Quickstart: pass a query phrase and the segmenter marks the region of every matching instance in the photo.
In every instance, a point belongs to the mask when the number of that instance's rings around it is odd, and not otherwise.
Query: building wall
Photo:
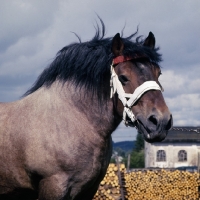
[[[198,153],[200,153],[200,143],[156,143],[150,144],[146,142],[145,143],[145,166],[146,168],[151,167],[170,168],[174,168],[182,166],[197,166],[198,164]],[[166,161],[161,161],[163,162],[157,161],[157,151],[159,150],[164,150],[166,154]],[[178,161],[178,152],[181,150],[185,150],[187,153],[187,161]]]

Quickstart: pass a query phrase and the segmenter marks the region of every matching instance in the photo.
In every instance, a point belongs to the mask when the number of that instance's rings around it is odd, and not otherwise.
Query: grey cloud
[[[200,108],[197,102],[199,99],[198,94],[200,94],[199,84],[200,64],[200,42],[199,38],[200,32],[200,24],[197,23],[200,17],[199,9],[200,5],[200,1],[180,2],[172,0],[166,1],[153,0],[149,1],[144,0],[140,1],[126,1],[126,3],[120,0],[101,1],[91,0],[80,1],[76,0],[59,1],[49,0],[34,0],[20,1],[11,0],[1,2],[0,13],[1,13],[0,22],[1,26],[0,33],[0,93],[1,101],[9,101],[17,100],[33,83],[44,68],[52,61],[59,49],[78,40],[71,32],[75,32],[81,37],[82,41],[86,41],[90,39],[94,36],[95,30],[94,26],[98,20],[95,12],[102,18],[106,26],[106,36],[113,37],[117,32],[121,32],[125,25],[124,36],[128,36],[136,31],[139,24],[139,35],[147,36],[149,31],[154,32],[156,39],[156,44],[161,47],[160,51],[163,55],[163,62],[161,63],[163,74],[161,81],[165,89],[164,95],[168,104],[175,117],[175,125],[193,125],[200,124],[199,114]],[[188,122],[185,116],[185,107],[190,109]],[[130,130],[120,126],[118,131]],[[189,101],[193,101],[197,98],[193,106]]]
[[[50,26],[53,20],[55,12],[59,5],[59,1],[52,1],[54,0],[46,1],[40,1],[36,0],[32,1],[29,0],[25,1],[19,1],[11,0],[9,1],[5,1],[1,2],[0,12],[2,17],[0,19],[1,28],[0,37],[0,51],[4,51],[11,45],[17,42],[20,38],[27,37],[27,35],[32,36],[40,32]]]

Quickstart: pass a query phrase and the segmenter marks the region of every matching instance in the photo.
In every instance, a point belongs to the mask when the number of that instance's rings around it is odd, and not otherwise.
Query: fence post
[[[118,176],[120,188],[121,199],[124,200],[125,200],[124,195],[124,193],[122,183],[121,175],[119,163],[118,156],[116,156],[117,165],[118,169]]]
[[[127,172],[129,172],[130,168],[130,154],[128,154],[127,165]]]
[[[200,152],[198,152],[198,173],[200,173]]]

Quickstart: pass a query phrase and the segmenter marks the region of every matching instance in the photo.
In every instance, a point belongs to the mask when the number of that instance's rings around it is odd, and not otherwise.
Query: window
[[[157,161],[159,162],[166,161],[166,154],[164,150],[158,150],[157,153]]]
[[[181,162],[187,161],[187,152],[184,150],[180,150],[178,153],[178,161]]]

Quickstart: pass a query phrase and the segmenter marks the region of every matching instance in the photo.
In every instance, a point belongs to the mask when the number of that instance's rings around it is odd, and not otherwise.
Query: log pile
[[[177,171],[179,170],[173,171],[160,170],[158,171],[137,171],[125,174],[125,188],[126,192],[125,197],[126,199],[143,200],[151,199],[156,200],[163,200],[161,199],[169,200],[173,199],[174,200],[195,200],[199,198],[198,189],[200,185],[199,178],[199,173],[193,173],[182,171]]]
[[[94,200],[119,200],[121,196],[120,193],[120,188],[118,174],[118,169],[117,165],[113,164],[110,164],[107,170],[107,172],[104,178],[101,182],[98,190],[93,199]],[[122,172],[123,174],[125,170],[125,166],[124,164],[120,164],[119,166],[121,174]]]
[[[148,170],[137,170],[127,173],[124,164],[119,165],[121,178],[122,178],[123,190],[123,194],[122,194],[119,180],[118,175],[118,167],[114,164],[110,164],[108,168],[107,172],[104,178],[101,182],[98,190],[93,200],[119,200],[123,199],[128,200],[181,200],[195,200],[200,199],[200,195],[198,189],[200,186],[200,173],[191,173],[186,171],[170,170],[158,170],[154,171]],[[124,193],[124,198],[121,197]]]

